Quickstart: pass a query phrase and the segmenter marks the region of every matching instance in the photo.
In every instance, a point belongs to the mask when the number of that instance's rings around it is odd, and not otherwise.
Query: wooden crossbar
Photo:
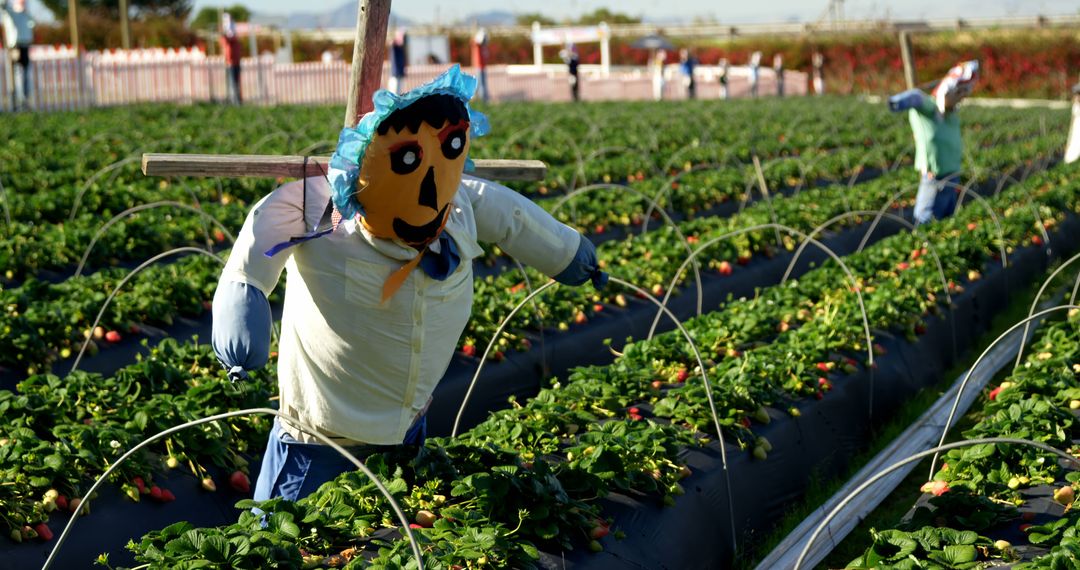
[[[306,157],[298,155],[224,155],[202,154],[146,153],[142,157],[142,172],[149,176],[187,176],[254,177],[277,177],[296,178],[325,175],[331,157]],[[547,171],[546,163],[538,160],[476,159],[475,171],[470,173],[481,178],[502,181],[539,181],[545,178]]]

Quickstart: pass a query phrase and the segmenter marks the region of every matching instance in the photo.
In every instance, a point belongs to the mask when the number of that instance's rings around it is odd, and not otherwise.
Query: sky
[[[473,13],[494,10],[508,10],[512,12],[533,12],[539,5],[542,13],[556,19],[576,16],[603,7],[657,21],[680,19],[689,21],[696,17],[712,18],[721,22],[745,23],[750,22],[816,21],[825,11],[829,0],[760,0],[753,2],[730,0],[547,0],[541,4],[521,3],[528,8],[509,8],[507,0],[400,0],[392,4],[394,12],[406,18],[422,23],[449,23]],[[879,19],[888,16],[895,19],[978,17],[993,17],[1042,14],[1048,15],[1077,14],[1080,7],[1075,0],[908,0],[901,2],[886,0],[845,0],[844,11],[848,19]],[[343,4],[345,0],[306,0],[302,3],[290,0],[194,0],[195,8],[242,3],[264,15],[284,15],[299,11],[318,13],[331,10]],[[31,12],[43,19],[49,15],[37,0],[30,0]]]

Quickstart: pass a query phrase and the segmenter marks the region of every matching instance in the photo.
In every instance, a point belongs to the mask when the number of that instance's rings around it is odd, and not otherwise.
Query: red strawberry
[[[145,482],[141,476],[137,476],[132,479],[132,483],[134,483],[141,493],[145,493],[146,486]]]
[[[816,362],[816,367],[820,370],[826,373],[829,369],[828,364],[824,362],[818,362],[817,364]]]
[[[471,357],[475,357],[476,349],[475,345],[471,344],[467,344],[463,346],[462,351],[465,356]]]
[[[232,489],[239,493],[246,494],[250,493],[250,481],[247,475],[241,471],[237,470],[230,475],[229,482]]]
[[[161,502],[166,503],[176,500],[175,496],[170,490],[166,489],[161,489]]]
[[[155,485],[150,488],[149,493],[150,497],[156,501],[161,502],[162,498],[162,491],[160,487]]]
[[[599,234],[603,233],[606,229],[606,228],[603,224],[599,224],[595,226],[594,231],[593,233],[598,234]]]
[[[684,382],[688,379],[689,375],[687,368],[682,368],[677,372],[676,379],[677,382]]]
[[[1024,533],[1026,534],[1029,529],[1034,525],[1030,524],[1020,524],[1018,528],[1020,532]]]
[[[604,306],[600,303],[596,303],[593,307],[593,311],[596,312],[600,312],[603,310]]]
[[[922,335],[926,333],[927,329],[925,325],[921,323],[917,324],[916,324],[914,328],[914,332],[918,335]]]
[[[53,538],[53,534],[50,528],[44,523],[39,523],[33,527],[39,538],[43,541],[49,541]]]
[[[221,229],[214,229],[213,234],[214,240],[218,243],[222,243],[225,241],[226,237],[224,233]]]
[[[117,343],[121,341],[121,337],[120,333],[114,330],[111,330],[105,333],[105,341],[112,343]]]
[[[410,523],[409,526],[410,529],[420,529],[425,528],[420,525],[415,523]]]
[[[973,222],[967,224],[967,228],[969,231],[973,231],[977,228],[977,224]]]
[[[996,398],[1003,388],[999,386],[995,388],[989,393],[989,399],[992,400],[996,400]]]
[[[727,260],[719,262],[718,271],[721,276],[727,276],[731,275],[733,270],[732,265]]]
[[[637,407],[631,407],[629,408],[628,409],[628,413],[632,415],[640,415],[640,409]]]
[[[68,500],[66,496],[62,495],[58,495],[55,501],[58,508],[63,510],[67,510],[68,506]]]
[[[744,427],[749,429],[751,426],[751,421],[749,417],[743,417],[741,421],[741,423]]]
[[[1043,241],[1040,235],[1035,235],[1031,237],[1031,241],[1034,246],[1039,246],[1043,245]]]
[[[897,264],[897,268],[899,271],[903,271],[909,269],[910,265],[908,262],[904,261]]]
[[[686,240],[688,244],[693,245],[699,243],[700,239],[696,236],[687,236]]]
[[[610,528],[602,521],[596,521],[596,524],[592,528],[589,533],[591,539],[598,540],[606,536],[610,533]]]
[[[640,421],[644,419],[640,414],[629,414],[629,418],[634,421]]]

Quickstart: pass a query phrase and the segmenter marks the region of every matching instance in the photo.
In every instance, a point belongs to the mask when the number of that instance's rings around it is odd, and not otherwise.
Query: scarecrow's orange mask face
[[[384,134],[377,134],[368,146],[360,172],[357,199],[364,209],[363,224],[376,237],[399,240],[414,246],[421,246],[433,240],[441,230],[461,180],[469,147],[469,121],[461,120],[456,123],[446,122],[438,128],[422,121],[416,134],[406,127],[397,132],[392,127]]]

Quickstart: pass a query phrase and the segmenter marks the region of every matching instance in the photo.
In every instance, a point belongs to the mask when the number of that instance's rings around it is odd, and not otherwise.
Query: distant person
[[[1080,82],[1072,87],[1072,119],[1065,152],[1064,159],[1065,163],[1071,163],[1076,161],[1080,156]]]
[[[402,84],[402,80],[406,77],[407,55],[407,35],[404,29],[396,31],[390,47],[390,69],[391,75],[388,81],[388,90],[395,94],[399,94]]]
[[[750,60],[750,94],[753,98],[758,96],[758,89],[760,65],[762,55],[760,51],[756,51],[752,53]]]
[[[659,49],[655,51],[651,64],[651,69],[653,89],[653,94],[654,100],[659,101],[663,99],[665,85],[664,70],[667,57],[667,52],[663,49]]]
[[[489,51],[488,34],[484,28],[480,28],[472,38],[471,45],[471,62],[477,74],[479,91],[482,101],[486,103],[489,99],[489,93],[488,89],[486,67],[489,55]]]
[[[729,99],[729,64],[728,59],[724,58],[719,61],[720,73],[719,78],[720,98],[725,99]]]
[[[242,103],[241,72],[242,49],[232,16],[227,12],[222,15],[222,31],[219,41],[227,68],[227,94],[229,103],[238,105]]]
[[[580,57],[577,48],[574,44],[568,44],[560,53],[560,55],[568,67],[568,78],[571,89],[572,100],[576,102],[580,100],[580,80],[579,73]]]
[[[776,76],[776,93],[778,97],[784,97],[784,77],[783,58],[782,54],[778,53],[774,55],[773,62],[773,69]]]
[[[812,57],[812,77],[813,87],[816,95],[824,95],[825,89],[823,75],[824,56],[819,52],[815,52]]]
[[[697,61],[687,48],[680,49],[680,66],[683,76],[683,81],[687,91],[688,99],[696,99],[696,82],[694,74]]]
[[[889,106],[892,111],[908,111],[915,142],[915,166],[921,175],[915,206],[914,217],[917,225],[950,216],[955,209],[957,199],[955,185],[951,182],[959,173],[962,161],[962,141],[957,104],[971,93],[978,76],[979,65],[977,61],[966,61],[952,68],[944,79],[937,84],[929,95],[917,88],[889,97]]]
[[[9,8],[7,0],[0,0],[0,18],[2,25],[6,49],[14,51],[16,61],[18,65],[18,71],[15,75],[14,104],[21,96],[22,106],[28,106],[30,101],[32,86],[32,79],[29,50],[33,40],[33,30],[36,24],[26,9],[25,0],[13,0]]]

